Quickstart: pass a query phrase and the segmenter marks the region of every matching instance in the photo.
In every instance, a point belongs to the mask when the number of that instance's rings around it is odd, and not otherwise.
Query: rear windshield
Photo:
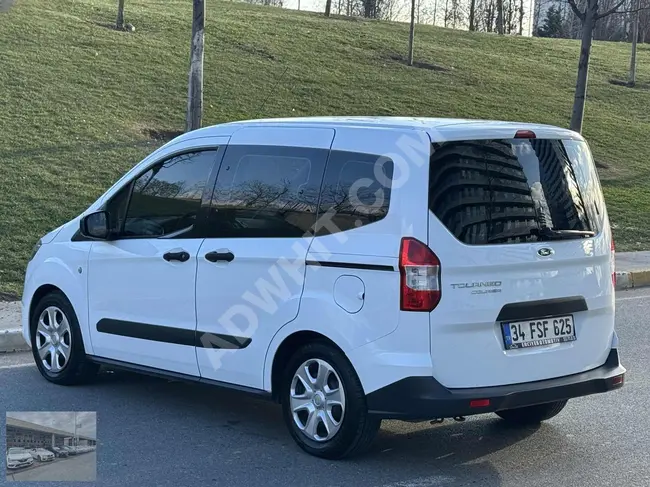
[[[494,140],[455,141],[434,145],[431,158],[429,197],[429,208],[456,238],[467,244],[476,245],[531,242],[549,239],[548,234],[559,235],[581,232],[580,239],[599,232],[604,208],[600,186],[587,144],[581,141],[546,139],[505,139]]]

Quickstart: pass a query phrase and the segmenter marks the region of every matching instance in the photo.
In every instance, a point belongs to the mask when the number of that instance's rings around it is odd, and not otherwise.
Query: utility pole
[[[205,6],[205,0],[193,0],[193,11],[192,34],[190,57],[190,63],[188,89],[187,114],[186,119],[186,132],[197,129],[201,127],[203,106],[203,80],[204,46]]]

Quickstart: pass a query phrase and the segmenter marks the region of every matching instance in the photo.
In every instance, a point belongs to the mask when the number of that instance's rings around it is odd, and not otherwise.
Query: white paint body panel
[[[305,257],[310,239],[265,239],[263,246],[258,239],[233,238],[229,239],[206,239],[199,253],[197,281],[197,298],[196,302],[198,330],[203,333],[222,334],[251,339],[250,344],[243,349],[232,350],[207,347],[196,348],[196,356],[202,377],[261,389],[263,385],[263,369],[266,352],[272,338],[282,326],[294,320],[298,313],[303,287]],[[210,262],[203,258],[205,254],[215,250],[223,252],[230,251],[236,256],[232,262]]]
[[[205,240],[199,254],[196,288],[197,330],[202,333],[222,334],[251,339],[250,344],[238,350],[201,347],[195,350],[201,377],[261,389],[263,388],[264,359],[273,336],[285,325],[297,318],[304,282],[306,256],[312,237],[303,238],[209,238]],[[330,150],[335,131],[329,128],[273,127],[246,127],[234,133],[228,145],[244,145],[287,146]],[[209,262],[203,256],[210,251],[232,252],[235,258],[232,262]]]
[[[584,372],[602,365],[610,352],[614,329],[614,288],[611,275],[610,247],[611,237],[609,228],[594,239],[561,241],[510,245],[469,246],[461,244],[431,215],[430,244],[442,262],[443,297],[440,304],[431,314],[431,350],[434,377],[445,386],[451,388],[483,387],[535,381]],[[504,350],[502,333],[497,317],[503,306],[512,303],[570,297],[579,296],[586,298],[588,311],[573,313],[577,340],[528,349]],[[451,284],[501,280],[501,293],[472,294],[473,289],[454,289]],[[542,247],[554,249],[555,255],[548,257],[538,257],[537,250]]]
[[[191,330],[196,330],[195,285],[198,252],[202,239],[133,239],[108,242],[93,242],[89,259],[88,280],[89,328],[95,354],[103,357],[191,375],[199,376],[194,347],[104,333],[97,331],[97,322],[106,318],[123,321]],[[186,262],[165,261],[162,256],[167,252],[177,252],[182,250],[189,252],[190,260]]]

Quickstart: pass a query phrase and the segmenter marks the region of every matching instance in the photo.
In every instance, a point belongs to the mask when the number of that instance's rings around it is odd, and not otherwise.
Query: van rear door
[[[429,245],[441,262],[442,297],[439,305],[430,313],[431,349],[434,377],[445,386],[451,388],[482,387],[530,382],[578,373],[603,365],[610,350],[614,326],[613,244],[600,184],[587,144],[579,139],[535,138],[533,133],[524,132],[524,138],[452,141],[433,145],[430,168],[429,223]]]

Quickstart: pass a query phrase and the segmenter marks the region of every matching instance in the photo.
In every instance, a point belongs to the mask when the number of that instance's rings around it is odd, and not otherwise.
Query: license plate
[[[574,323],[572,315],[516,322],[502,323],[501,325],[506,349],[517,349],[535,347],[564,342],[575,341],[576,337]]]

